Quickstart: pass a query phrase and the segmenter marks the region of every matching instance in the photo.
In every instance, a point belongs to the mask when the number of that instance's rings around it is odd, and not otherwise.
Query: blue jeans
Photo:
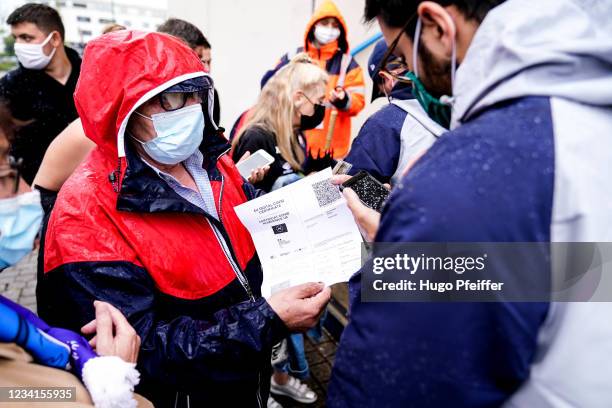
[[[298,333],[292,334],[287,338],[287,359],[274,365],[274,368],[279,371],[285,372],[299,379],[304,379],[309,377],[309,367],[305,352],[304,343],[304,338],[302,333]],[[316,326],[308,331],[307,333],[310,338],[316,342],[318,342],[322,335],[322,327],[328,312],[325,312]]]

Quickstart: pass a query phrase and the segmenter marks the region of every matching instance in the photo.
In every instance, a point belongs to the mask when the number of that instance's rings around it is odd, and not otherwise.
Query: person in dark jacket
[[[366,21],[377,19],[386,40],[411,68],[406,74],[429,117],[450,128],[412,167],[393,190],[380,216],[368,211],[349,188],[344,193],[361,227],[376,230],[376,242],[405,248],[404,243],[458,244],[467,250],[453,253],[473,254],[483,247],[476,243],[502,243],[515,249],[512,260],[490,255],[484,270],[463,275],[473,280],[502,278],[502,282],[516,281],[518,293],[509,300],[503,295],[481,303],[478,290],[469,299],[452,290],[427,302],[367,302],[367,282],[374,275],[371,261],[351,278],[350,321],[342,335],[329,387],[328,406],[332,408],[387,407],[609,407],[612,403],[612,331],[610,291],[604,289],[606,302],[593,302],[599,292],[584,286],[604,284],[606,272],[578,264],[574,245],[560,250],[560,243],[578,243],[600,253],[599,243],[612,240],[612,185],[609,181],[612,165],[612,99],[612,23],[612,2],[600,0],[585,3],[573,0],[494,0],[446,0],[407,2],[399,0],[366,0]],[[424,281],[441,277],[439,269],[413,271]],[[372,259],[389,256],[389,245],[374,245]],[[529,299],[530,291],[543,282],[545,295]],[[580,292],[556,302],[557,292]],[[538,256],[530,248],[552,248]],[[571,259],[566,276],[561,258]],[[601,257],[586,255],[586,266]],[[546,260],[558,253],[552,267]],[[537,268],[526,267],[523,261],[534,262]]]
[[[389,102],[366,120],[352,144],[349,154],[344,160],[353,165],[348,174],[354,175],[361,171],[366,171],[383,183],[396,184],[409,162],[429,148],[444,130],[428,118],[423,110],[414,99],[410,85],[395,78],[405,72],[405,66],[400,59],[392,55],[387,58],[389,62],[384,68],[380,66],[386,56],[388,48],[383,38],[375,46],[368,62],[368,72],[373,82],[372,100],[385,95]]]
[[[0,81],[0,96],[6,100],[15,118],[29,123],[17,132],[12,147],[12,156],[23,161],[22,176],[27,183],[31,184],[41,163],[46,150],[54,138],[70,123],[78,117],[74,104],[73,95],[80,71],[81,60],[76,51],[64,46],[64,28],[61,18],[55,9],[41,4],[28,3],[12,12],[6,21],[11,27],[11,34],[15,39],[15,53],[19,61],[19,67],[5,75]]]
[[[268,172],[261,181],[253,184],[258,188],[268,192],[300,179],[305,159],[305,146],[302,131],[314,128],[322,122],[325,109],[323,104],[328,77],[327,73],[312,62],[306,54],[298,54],[291,63],[279,70],[263,88],[258,101],[241,131],[233,140],[233,157],[236,162],[248,152],[252,154],[261,148],[275,159]]]
[[[82,74],[74,96],[86,135],[98,145],[62,187],[47,227],[44,262],[44,288],[50,303],[39,313],[50,324],[76,330],[93,318],[92,300],[106,301],[121,310],[142,340],[137,366],[142,376],[138,390],[158,407],[219,405],[247,407],[264,406],[269,388],[271,347],[291,331],[305,330],[315,324],[331,293],[318,282],[289,288],[264,299],[260,294],[262,270],[249,234],[237,217],[233,208],[256,196],[257,191],[243,180],[227,153],[229,147],[211,119],[213,81],[204,71],[200,60],[180,39],[164,34],[123,30],[92,39],[86,48]]]

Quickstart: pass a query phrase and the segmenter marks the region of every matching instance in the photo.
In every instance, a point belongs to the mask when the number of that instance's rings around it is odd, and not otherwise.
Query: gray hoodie
[[[456,128],[493,105],[507,100],[529,96],[549,96],[550,100],[555,150],[555,173],[551,240],[559,242],[612,242],[612,103],[612,0],[509,0],[491,11],[480,26],[457,73],[454,88],[455,103],[453,109],[451,128]],[[506,407],[612,407],[612,303],[578,303],[552,303],[546,320],[539,331],[537,352],[527,382],[506,403]],[[612,274],[604,270],[598,287],[611,288]],[[602,297],[608,300],[612,297],[609,290]]]
[[[457,100],[453,110],[452,129],[476,113],[501,101],[524,96],[554,96],[591,105],[612,107],[612,0],[509,0],[491,11],[480,26],[457,73],[453,92]]]

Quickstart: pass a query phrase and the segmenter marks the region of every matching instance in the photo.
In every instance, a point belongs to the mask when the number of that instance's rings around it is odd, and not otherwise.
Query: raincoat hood
[[[107,155],[125,157],[124,135],[129,117],[138,107],[155,95],[174,85],[191,78],[206,76],[201,62],[195,53],[178,39],[169,35],[160,33],[122,30],[101,36],[89,42],[84,53],[80,76],[74,95],[76,107],[82,122],[85,133]],[[211,88],[208,99],[210,118],[214,99],[211,94]]]
[[[600,0],[509,0],[488,13],[475,35],[464,60],[457,71],[453,92],[455,99],[451,128],[456,127],[481,111],[497,103],[510,99],[528,96],[555,96],[594,106],[612,106],[612,2]]]
[[[336,42],[331,43],[342,49],[345,53],[349,51],[348,34],[346,22],[334,2],[330,0],[324,0],[315,11],[307,25],[304,36],[304,50],[308,51],[310,47],[313,47],[312,41],[314,37],[314,32],[315,24],[320,20],[331,17],[336,18],[339,22],[341,31],[341,35]],[[331,44],[327,44],[328,47]]]

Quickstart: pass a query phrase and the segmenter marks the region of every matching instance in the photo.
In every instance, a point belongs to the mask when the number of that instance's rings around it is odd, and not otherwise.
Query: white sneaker
[[[269,395],[267,402],[267,408],[283,408],[282,405],[275,400],[270,396]]]
[[[314,403],[317,399],[317,394],[309,388],[307,384],[303,383],[298,379],[290,376],[288,381],[285,385],[280,385],[275,382],[273,377],[271,380],[271,388],[270,390],[273,394],[286,396],[298,402],[306,404]]]

